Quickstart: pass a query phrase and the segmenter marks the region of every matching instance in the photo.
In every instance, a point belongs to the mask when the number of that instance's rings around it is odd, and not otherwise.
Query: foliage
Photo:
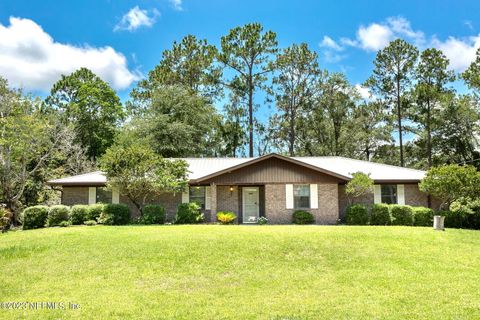
[[[130,210],[128,206],[124,204],[105,204],[102,212],[98,220],[99,223],[107,225],[127,225],[130,221]]]
[[[391,205],[390,208],[392,219],[392,225],[397,225],[412,226],[414,222],[414,212],[411,206],[403,205]]]
[[[390,206],[386,204],[374,204],[371,210],[370,224],[373,225],[389,225],[392,223],[392,219],[390,211]]]
[[[480,48],[478,48],[476,52],[476,57],[475,59],[470,65],[461,75],[468,87],[472,89],[477,90],[477,93],[480,89]]]
[[[31,229],[42,228],[46,226],[48,214],[48,207],[39,205],[31,207],[29,207],[23,210],[21,218],[24,230]]]
[[[105,205],[106,204],[97,203],[99,204],[94,204],[88,205],[87,211],[87,215],[86,220],[91,220],[98,221],[99,218],[104,209]]]
[[[176,215],[174,223],[177,224],[194,224],[203,222],[204,218],[204,214],[200,212],[200,207],[197,203],[191,202],[193,203],[183,203],[178,206]]]
[[[464,220],[462,223],[462,227],[473,229],[480,229],[480,200],[478,199],[472,200],[467,198],[463,198],[453,202],[450,207],[452,214],[457,214],[464,218]]]
[[[466,213],[463,211],[457,211],[455,212],[447,210],[437,211],[436,215],[440,215],[445,217],[444,224],[446,228],[463,228],[465,227],[466,217]]]
[[[228,211],[221,211],[217,213],[217,220],[222,224],[230,224],[234,222],[237,217],[234,212]]]
[[[371,179],[369,174],[366,174],[362,172],[356,172],[351,174],[353,178],[346,184],[345,189],[345,193],[349,199],[351,201],[356,198],[360,197],[364,195],[371,194],[373,193],[374,183],[373,179]]]
[[[47,219],[46,224],[48,227],[59,226],[61,222],[65,221],[69,221],[70,217],[70,209],[68,206],[62,205],[57,205],[50,207],[48,210],[48,215]]]
[[[151,149],[143,145],[132,144],[127,146],[116,145],[108,150],[101,160],[101,168],[106,174],[109,187],[118,189],[133,202],[140,212],[148,199],[165,192],[170,192],[174,193],[183,191],[187,185],[187,163],[182,160],[174,160],[164,159],[159,156]]]
[[[144,224],[164,224],[165,222],[165,217],[166,215],[165,208],[159,205],[150,204],[152,205],[147,205],[143,207],[142,214],[140,218],[139,219],[139,223]]]
[[[414,225],[417,226],[425,226],[429,227],[433,226],[433,220],[434,212],[431,208],[421,207],[412,207],[414,216]]]
[[[448,165],[431,168],[419,185],[419,189],[442,201],[441,209],[448,209],[451,203],[456,200],[463,198],[469,198],[474,199],[480,197],[480,173],[472,166],[461,166],[451,164],[453,165]]]
[[[94,220],[88,220],[83,223],[87,226],[93,226],[97,225],[97,222]]]
[[[7,209],[3,207],[0,207],[0,229],[2,233],[3,233],[7,232],[10,228],[12,223],[12,219],[13,215],[10,210]]]
[[[70,217],[71,223],[74,225],[80,225],[84,223],[85,221],[89,219],[89,206],[85,205],[75,205],[71,207]]]
[[[69,221],[61,221],[58,225],[58,226],[63,227],[68,227],[72,225],[73,224]]]
[[[349,225],[366,225],[369,223],[370,217],[368,210],[366,206],[361,204],[355,204],[347,207],[346,212],[346,223]]]
[[[258,221],[257,219],[257,224],[262,225],[264,225],[268,223],[268,219],[265,217],[259,217]]]
[[[309,212],[301,210],[298,210],[294,212],[292,216],[292,222],[299,225],[312,224],[315,222],[313,215]]]

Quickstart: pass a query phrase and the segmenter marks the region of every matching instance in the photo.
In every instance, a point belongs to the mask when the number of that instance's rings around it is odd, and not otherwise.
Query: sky
[[[280,49],[295,43],[307,42],[310,47],[318,52],[321,67],[333,71],[344,71],[352,84],[361,84],[371,73],[376,51],[383,48],[389,41],[399,37],[409,41],[422,49],[432,47],[441,48],[450,60],[452,69],[461,73],[474,58],[476,49],[480,46],[480,1],[419,0],[415,1],[306,1],[267,1],[237,0],[233,1],[207,0],[142,0],[130,1],[96,0],[71,1],[33,0],[0,0],[0,75],[8,79],[11,85],[42,96],[47,94],[52,84],[59,79],[61,74],[68,74],[81,67],[90,68],[113,87],[124,102],[127,98],[131,88],[159,62],[163,50],[170,48],[173,42],[188,34],[207,39],[212,44],[219,45],[221,36],[226,35],[231,28],[251,22],[260,22],[266,30],[271,30],[277,33]]]

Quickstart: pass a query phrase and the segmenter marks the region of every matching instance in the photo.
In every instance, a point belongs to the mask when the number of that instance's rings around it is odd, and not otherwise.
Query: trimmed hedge
[[[69,221],[70,217],[70,209],[68,206],[62,205],[56,205],[49,208],[48,213],[47,222],[47,226],[51,227],[60,225],[61,222],[65,221]]]
[[[392,221],[389,205],[385,204],[374,204],[371,211],[370,224],[373,225],[391,225]]]
[[[295,224],[300,225],[313,224],[315,221],[313,215],[309,212],[301,210],[298,210],[294,212],[292,216],[292,222]]]
[[[130,221],[130,210],[128,206],[124,204],[105,204],[102,212],[97,222],[107,225],[127,225]]]
[[[440,211],[435,214],[445,216],[445,222],[444,220],[445,227],[450,228],[466,228],[467,226],[467,215],[465,212],[461,211]]]
[[[139,220],[139,223],[144,224],[164,224],[165,222],[165,218],[166,214],[165,212],[165,208],[159,205],[147,205],[143,207],[142,211],[142,215]]]
[[[413,210],[412,207],[405,205],[391,205],[392,224],[395,225],[400,225],[413,226],[414,220]]]
[[[89,206],[87,205],[73,205],[71,209],[70,218],[72,225],[79,225],[84,224],[84,222],[88,220]]]
[[[204,218],[203,214],[200,210],[200,206],[196,203],[183,203],[177,206],[177,211],[174,223],[177,224],[194,224],[203,222]]]
[[[413,207],[414,219],[414,225],[417,226],[428,226],[432,227],[433,226],[433,222],[434,210],[424,207]]]
[[[346,223],[349,225],[366,225],[368,224],[370,220],[370,216],[368,210],[366,206],[361,204],[355,204],[347,207],[346,214]]]
[[[39,205],[35,206],[29,207],[23,210],[21,217],[23,221],[23,230],[41,228],[45,227],[47,222],[48,212],[48,207]]]
[[[86,220],[93,220],[98,222],[98,220],[104,209],[105,205],[106,204],[97,203],[99,204],[94,204],[88,205],[88,209],[87,216]]]

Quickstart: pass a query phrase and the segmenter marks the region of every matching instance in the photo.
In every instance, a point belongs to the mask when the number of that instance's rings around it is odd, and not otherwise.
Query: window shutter
[[[96,202],[96,187],[89,187],[88,192],[88,204],[95,204]]]
[[[374,203],[377,204],[381,203],[381,185],[374,185]]]
[[[293,187],[293,184],[286,184],[286,209],[293,209],[294,207]]]
[[[205,208],[206,210],[210,210],[211,208],[211,188],[210,186],[206,186],[205,189]]]
[[[310,184],[310,208],[313,209],[318,209],[318,185],[316,184]]]
[[[398,184],[397,187],[397,204],[401,205],[405,205],[405,194],[404,185],[402,184]]]
[[[113,188],[112,191],[112,203],[114,204],[118,204],[119,202],[119,190],[117,188]]]
[[[187,187],[187,190],[183,192],[182,193],[182,203],[189,203],[189,187]]]

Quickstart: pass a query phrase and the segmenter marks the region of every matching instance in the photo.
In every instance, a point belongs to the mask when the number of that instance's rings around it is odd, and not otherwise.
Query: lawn
[[[173,226],[81,227],[55,228],[0,234],[0,302],[63,302],[66,310],[0,310],[0,318],[71,319],[104,318],[133,319],[285,319],[465,319],[480,318],[480,231],[452,230],[437,233],[430,228],[398,227],[294,226],[231,226],[201,225],[197,226]],[[78,309],[69,309],[69,303],[80,305]]]

